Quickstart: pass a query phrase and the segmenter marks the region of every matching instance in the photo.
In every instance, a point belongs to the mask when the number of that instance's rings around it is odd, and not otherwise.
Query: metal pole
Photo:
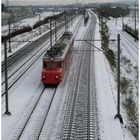
[[[7,115],[11,115],[11,113],[9,111],[8,96],[8,79],[7,66],[7,44],[5,39],[4,44],[4,54],[5,62],[4,60],[5,66],[4,64],[5,68],[5,97],[6,109],[5,114]]]
[[[68,30],[68,21],[67,16],[65,11],[65,32],[69,31]]]
[[[85,15],[86,11],[84,11],[84,26],[86,26]]]
[[[135,42],[136,40],[136,1],[135,3]]]
[[[53,27],[55,26],[54,23],[55,25],[54,21],[55,23],[54,18],[54,8],[53,11]]]
[[[117,17],[116,19],[116,27],[117,25]]]
[[[66,12],[65,14],[65,33],[67,29],[66,28],[67,28],[66,25]]]
[[[72,14],[71,17],[71,26],[73,26],[72,23]]]
[[[10,10],[8,10],[9,12],[8,25],[9,23],[9,48],[8,52],[11,53],[12,53],[11,46],[11,38],[10,40],[11,37],[11,31],[10,33],[11,28],[10,30],[11,26],[10,28],[11,21],[10,17],[11,18]]]
[[[118,88],[117,90],[118,94],[118,98],[117,96],[118,100],[118,112],[116,113],[120,114],[120,35],[119,33],[117,37],[118,41],[118,76],[117,74],[118,80]]]
[[[41,26],[39,26],[39,33],[41,36]],[[39,13],[39,23],[41,19],[41,15]]]
[[[124,17],[123,10],[124,6],[123,8],[123,1],[122,4],[122,32],[123,30],[123,19]]]
[[[101,24],[100,17],[100,13],[99,15],[99,32],[101,29]]]
[[[55,43],[57,40],[57,29],[56,22],[56,18],[55,20]]]
[[[117,81],[117,115],[116,113],[115,118],[119,118],[120,121],[123,125],[123,120],[121,115],[120,112],[120,34],[117,35],[118,45],[118,68]]]
[[[51,24],[52,21],[50,17],[50,47],[52,47],[52,22]]]

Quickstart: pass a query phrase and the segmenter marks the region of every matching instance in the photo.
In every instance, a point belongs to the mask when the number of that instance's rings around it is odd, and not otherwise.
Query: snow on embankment
[[[106,59],[102,51],[95,51],[95,78],[97,93],[98,99],[98,103],[100,122],[100,131],[101,139],[106,140],[124,140],[123,134],[120,123],[118,120],[119,119],[114,119],[115,114],[116,116],[117,111],[115,103],[113,97],[110,85],[110,82],[108,77],[108,73],[106,67],[105,59]],[[102,39],[100,38],[99,27],[99,21],[97,20],[95,38],[95,40],[97,39]],[[97,42],[95,41],[95,43],[94,45],[100,49],[101,49],[101,42]],[[108,62],[107,65],[109,65]],[[97,18],[97,16],[95,17]]]

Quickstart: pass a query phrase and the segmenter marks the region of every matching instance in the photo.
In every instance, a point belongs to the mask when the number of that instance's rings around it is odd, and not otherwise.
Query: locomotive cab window
[[[50,63],[44,62],[43,64],[43,68],[54,69],[58,66],[57,65],[56,63]]]
[[[57,67],[56,63],[52,63],[51,68],[55,69]]]
[[[46,68],[47,66],[47,62],[43,62],[43,68]]]
[[[51,63],[47,63],[47,67],[46,65],[47,68],[51,68]]]
[[[59,62],[61,63],[58,63],[58,67],[61,68],[63,68],[63,62]]]

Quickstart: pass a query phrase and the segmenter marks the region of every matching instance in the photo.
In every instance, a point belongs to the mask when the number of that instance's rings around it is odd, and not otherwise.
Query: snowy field
[[[113,117],[117,114],[116,101],[116,83],[110,66],[103,53],[98,51],[94,51],[94,55],[92,57],[95,63],[95,82],[98,102],[99,116],[100,134],[101,140],[135,140],[131,133],[124,128],[125,124],[121,125],[119,121]],[[5,102],[3,98],[2,99],[2,139],[5,140],[17,139],[18,134],[29,115],[29,114],[40,94],[43,88],[43,86],[40,81],[41,76],[42,64],[42,59],[40,58],[26,73],[14,88],[9,92],[13,93],[9,96],[9,103],[10,107],[9,109],[12,114],[11,116],[4,115],[5,107]],[[76,71],[75,67],[76,67],[78,60],[78,55],[74,54],[71,63],[71,64],[67,73],[68,77],[64,79],[63,83],[60,83],[58,87],[46,121],[40,138],[45,140],[46,138],[54,140],[58,138],[57,132],[59,133],[62,120],[64,116],[64,112],[66,104],[66,100],[69,92],[69,87],[73,81],[74,77],[73,76]],[[44,111],[49,105],[48,103],[44,104],[40,104],[38,107],[37,113],[33,114],[34,121],[31,121],[30,124],[25,131],[25,136],[20,138],[24,140],[33,139],[32,135],[35,135],[36,128]],[[134,65],[138,65],[138,42],[135,42],[133,38],[129,34],[123,32],[122,35],[127,40],[121,43],[125,44],[123,45],[137,47],[133,51],[132,47],[129,48],[132,54],[128,53],[127,49],[125,48],[124,55],[129,56]],[[85,27],[83,23],[83,19],[80,15],[74,22],[72,26],[68,29],[75,32],[75,39],[79,39],[83,38],[85,33],[86,33],[87,27]],[[111,29],[110,35],[112,38],[116,37],[116,34],[121,32],[121,20],[118,19],[118,25],[116,28],[114,20],[109,21],[109,25]],[[54,89],[46,89],[45,93],[47,94],[42,97],[42,101],[49,102],[52,97],[51,93]],[[22,25],[29,22],[31,27],[34,22],[38,20],[38,16],[34,19],[30,19],[30,23],[28,19],[21,21],[20,24]],[[100,25],[96,24],[95,39],[100,39],[99,26]],[[25,40],[31,36],[31,39],[35,39],[41,36],[38,35],[36,36],[26,33],[23,38]],[[13,46],[13,53],[25,45],[24,43]],[[81,44],[80,42],[75,42],[75,49],[80,48]],[[94,45],[99,48],[101,48],[101,42],[95,42]],[[15,38],[15,39],[19,40],[22,36]],[[37,29],[33,34],[38,34]],[[6,27],[2,28],[2,30],[5,31]],[[44,29],[44,33],[49,31]],[[90,24],[88,22],[87,26],[90,27]],[[125,113],[122,112],[122,115],[125,115]],[[125,118],[124,121],[128,121]],[[43,15],[40,16],[43,18]],[[131,45],[127,45],[131,43]],[[129,40],[130,42],[126,41]]]

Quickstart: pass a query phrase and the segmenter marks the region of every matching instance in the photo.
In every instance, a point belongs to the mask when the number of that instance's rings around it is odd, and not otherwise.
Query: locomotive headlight
[[[58,77],[59,76],[56,76],[56,80]]]
[[[44,76],[43,74],[43,78],[46,78],[45,74]]]

